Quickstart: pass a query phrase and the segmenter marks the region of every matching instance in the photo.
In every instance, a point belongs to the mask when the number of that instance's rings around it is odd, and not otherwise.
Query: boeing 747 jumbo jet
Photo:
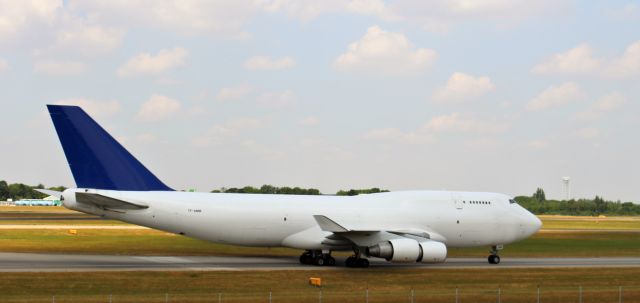
[[[257,247],[286,247],[304,250],[300,258],[301,264],[335,265],[336,261],[330,254],[334,251],[353,251],[354,255],[346,259],[346,267],[369,267],[368,258],[383,258],[391,262],[418,263],[437,263],[445,261],[448,247],[465,247],[486,246],[491,248],[488,263],[500,264],[499,250],[505,245],[527,238],[539,230],[542,221],[517,204],[511,197],[497,193],[436,191],[410,191],[370,194],[355,196],[311,196],[183,192],[173,190],[162,182],[78,106],[48,105],[48,109],[73,175],[77,187],[63,192],[42,191],[59,197],[65,207],[73,210],[218,243]]]

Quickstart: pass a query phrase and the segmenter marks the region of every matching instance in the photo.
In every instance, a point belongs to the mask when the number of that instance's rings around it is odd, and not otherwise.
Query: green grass
[[[0,225],[79,225],[83,226],[90,225],[105,225],[128,226],[136,226],[121,221],[113,220],[66,220],[63,219],[59,220],[0,220]]]
[[[585,230],[633,230],[640,231],[640,217],[608,217],[604,218],[592,217],[573,217],[551,216],[540,216],[543,223],[543,229],[562,229]]]
[[[153,230],[108,230],[91,229],[87,230],[77,230],[78,235],[70,235],[67,230],[0,230],[0,252],[38,252],[61,253],[140,255],[213,255],[266,256],[299,255],[299,250],[280,248],[254,248],[217,244]],[[592,257],[615,256],[640,256],[640,232],[597,232],[546,232],[540,233],[527,240],[506,246],[501,254],[506,257]],[[449,253],[450,257],[483,257],[487,255],[488,247],[467,249],[451,249]]]
[[[415,302],[455,302],[455,287],[459,288],[460,302],[496,302],[497,288],[501,288],[502,302],[536,302],[536,288],[540,285],[542,302],[578,302],[578,286],[583,287],[583,302],[618,302],[618,286],[624,286],[624,302],[640,302],[639,268],[547,269],[371,269],[349,269],[330,271],[254,271],[232,272],[127,272],[69,273],[20,273],[2,274],[0,281],[0,302],[51,302],[54,294],[57,302],[106,302],[109,294],[113,294],[113,302],[164,302],[166,292],[171,302],[217,302],[218,294],[222,292],[224,302],[268,302],[268,292],[273,292],[273,302],[319,302],[319,289],[307,286],[308,277],[319,277],[323,279],[323,302],[365,302],[365,290],[369,288],[369,302],[409,302],[411,289],[414,289]]]

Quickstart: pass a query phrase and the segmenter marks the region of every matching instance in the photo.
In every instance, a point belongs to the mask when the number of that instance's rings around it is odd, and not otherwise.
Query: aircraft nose
[[[526,227],[528,236],[532,235],[539,231],[542,226],[542,223],[540,219],[536,216],[530,213],[529,212]]]

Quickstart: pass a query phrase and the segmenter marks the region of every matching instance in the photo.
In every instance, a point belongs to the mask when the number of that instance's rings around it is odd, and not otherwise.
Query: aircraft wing
[[[119,210],[128,210],[145,209],[149,207],[140,203],[121,200],[103,195],[95,193],[88,193],[76,192],[76,201],[82,203],[90,204],[97,207],[102,209]]]
[[[419,241],[430,240],[441,242],[445,242],[446,238],[434,231],[426,229],[386,228],[378,229],[368,226],[350,226],[339,223],[323,215],[314,215],[314,218],[322,230],[332,233],[322,243],[326,245],[344,246],[350,242],[358,246],[369,246],[377,244],[377,243],[394,239],[409,238]]]

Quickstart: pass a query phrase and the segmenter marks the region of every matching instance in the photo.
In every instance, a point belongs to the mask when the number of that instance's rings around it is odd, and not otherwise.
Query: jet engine
[[[431,240],[427,240],[419,243],[421,248],[422,255],[418,262],[427,263],[441,263],[445,261],[447,256],[447,249],[444,243],[436,241]]]
[[[404,238],[406,239],[394,239],[376,244],[376,245],[368,247],[367,251],[369,256],[382,258],[392,262],[404,262],[408,263],[412,262],[433,263],[437,263],[444,262],[446,259],[447,250],[445,245],[440,242],[428,240],[419,242],[412,239]]]

